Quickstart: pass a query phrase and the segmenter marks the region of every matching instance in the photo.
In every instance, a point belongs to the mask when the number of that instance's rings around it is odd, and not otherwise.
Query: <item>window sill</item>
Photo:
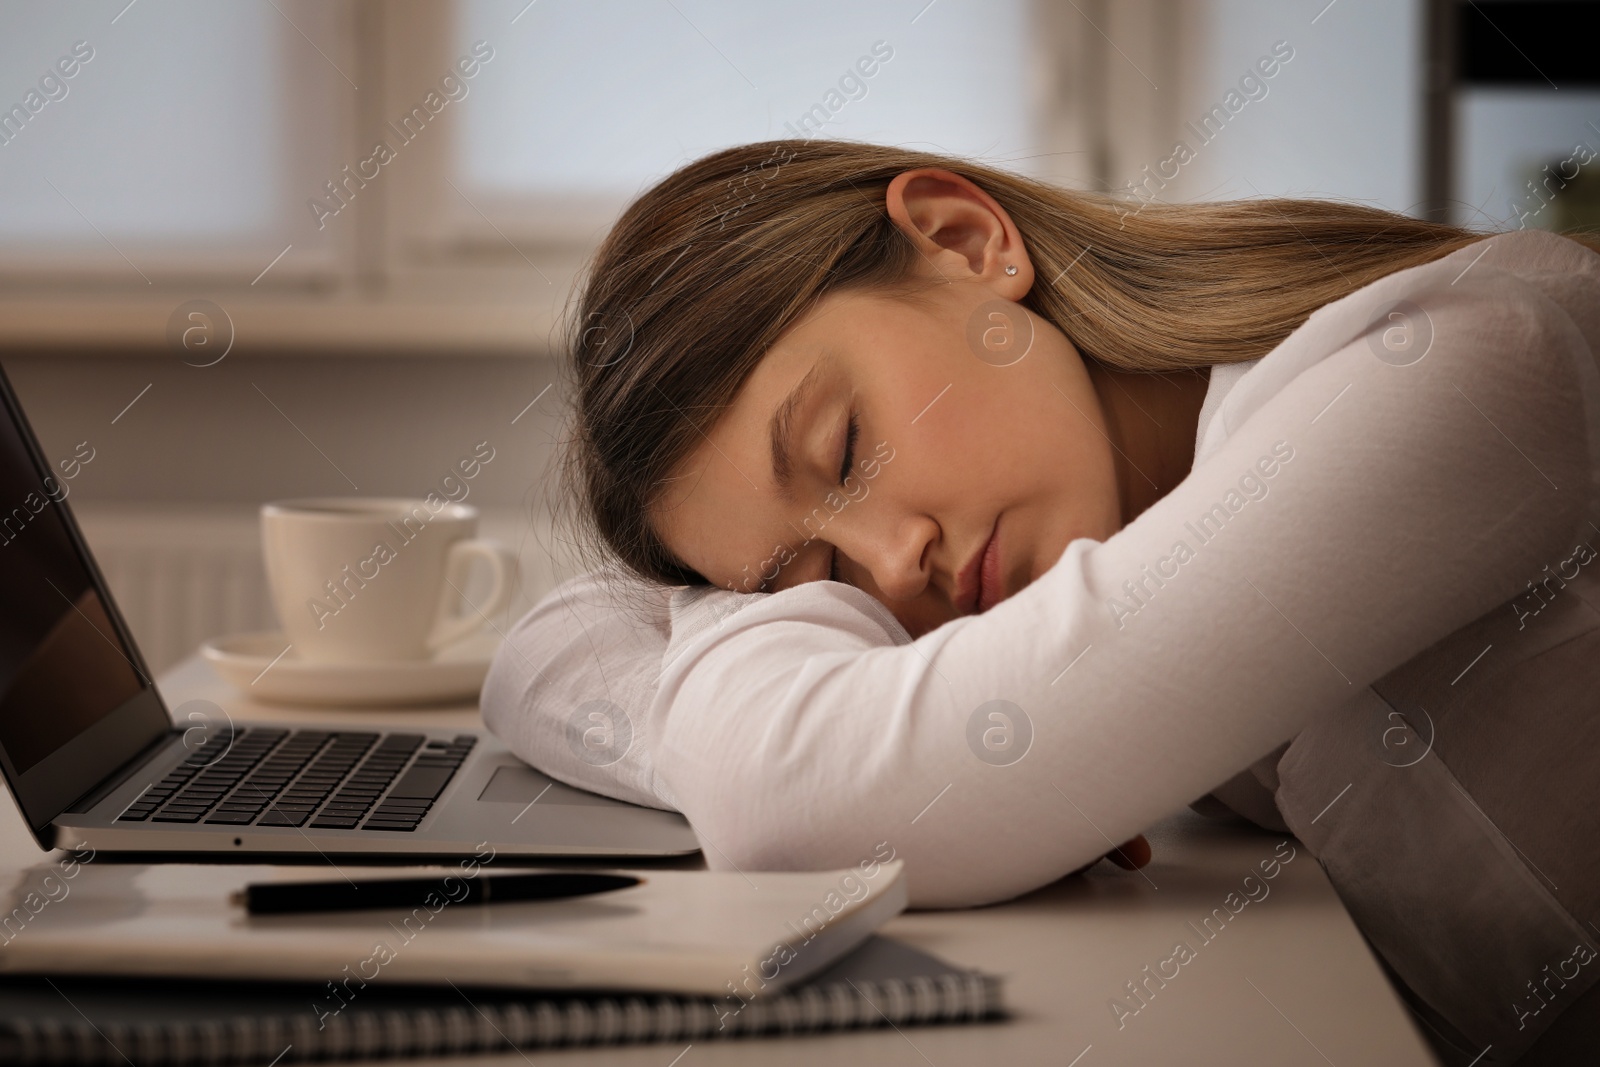
[[[228,357],[338,355],[392,356],[457,354],[480,356],[550,356],[559,344],[558,309],[545,301],[316,298],[266,294],[252,299],[222,295],[217,301],[232,324],[233,345],[224,352]],[[170,293],[157,297],[41,297],[0,300],[0,356],[11,358],[61,353],[150,356],[170,354],[197,364],[216,357],[219,347],[184,349],[180,340],[185,320],[179,310],[193,294]],[[216,342],[226,341],[225,327],[215,334]],[[169,342],[169,323],[175,323],[175,339]]]

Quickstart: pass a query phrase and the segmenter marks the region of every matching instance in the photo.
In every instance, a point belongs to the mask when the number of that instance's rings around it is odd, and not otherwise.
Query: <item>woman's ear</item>
[[[1007,300],[1020,300],[1032,288],[1034,273],[1019,232],[1005,209],[969,179],[942,168],[921,168],[900,173],[890,182],[886,194],[886,207],[892,220],[921,253],[931,278],[952,281],[970,279],[982,281]],[[1014,275],[1006,272],[1007,266],[1016,268]]]

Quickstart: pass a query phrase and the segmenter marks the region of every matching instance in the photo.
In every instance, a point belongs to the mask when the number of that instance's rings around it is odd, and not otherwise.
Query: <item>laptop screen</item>
[[[124,747],[130,738],[126,728],[95,729],[119,711],[130,711],[151,684],[90,570],[65,503],[72,484],[47,468],[8,388],[4,388],[0,434],[0,757],[7,779],[36,827],[41,802],[54,801],[52,816],[95,784],[100,776],[135,754]],[[72,752],[74,740],[93,740],[100,733],[94,752]],[[158,724],[146,711],[137,718],[150,720],[135,736]]]
[[[0,594],[7,608],[0,617],[0,746],[17,774],[26,771],[139,692],[143,683],[118,641],[116,628],[75,551],[54,501],[19,477],[19,460],[26,464],[26,454],[15,451],[21,443],[10,420],[0,431],[0,446],[5,452],[0,478],[0,500],[12,505],[0,514]]]

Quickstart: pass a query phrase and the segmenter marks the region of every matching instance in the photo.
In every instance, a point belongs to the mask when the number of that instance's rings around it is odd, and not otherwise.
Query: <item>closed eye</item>
[[[853,464],[855,448],[859,434],[859,422],[856,414],[852,411],[849,416],[845,443],[838,478],[841,487],[851,471]]]
[[[860,427],[856,413],[852,411],[849,415],[842,458],[839,473],[839,483],[842,488],[853,467],[855,447],[859,436]],[[838,570],[839,553],[836,547],[831,553],[828,577],[831,581],[842,581]]]

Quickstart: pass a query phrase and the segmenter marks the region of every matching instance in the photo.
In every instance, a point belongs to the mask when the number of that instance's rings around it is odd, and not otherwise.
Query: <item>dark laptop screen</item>
[[[23,774],[138,694],[144,685],[75,546],[58,501],[68,492],[70,482],[38,473],[22,429],[7,411],[0,419],[0,744],[12,775]]]

